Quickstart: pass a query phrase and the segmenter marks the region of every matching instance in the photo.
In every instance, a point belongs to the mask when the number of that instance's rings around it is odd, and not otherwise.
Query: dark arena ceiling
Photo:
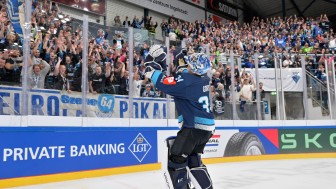
[[[336,13],[336,0],[242,0],[251,9],[259,14],[259,16],[264,18],[278,16],[283,16],[283,7],[285,7],[286,12],[286,16],[295,15],[303,17],[311,17],[315,18],[320,16],[322,13],[327,15],[329,17],[335,17]],[[283,6],[283,1],[284,3],[285,6]]]

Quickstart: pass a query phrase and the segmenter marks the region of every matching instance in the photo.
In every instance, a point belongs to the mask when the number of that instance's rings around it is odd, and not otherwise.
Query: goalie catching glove
[[[145,58],[144,64],[146,67],[149,66],[156,70],[162,71],[166,71],[167,70],[166,57],[166,48],[160,45],[153,45],[149,50],[149,52],[147,56]]]

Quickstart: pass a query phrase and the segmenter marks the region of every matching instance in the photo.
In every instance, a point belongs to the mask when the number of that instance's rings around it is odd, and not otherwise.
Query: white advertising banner
[[[55,90],[32,90],[29,94],[28,105],[29,115],[54,116],[73,116],[80,117],[82,114],[82,106],[83,100],[80,92],[76,92],[68,93]],[[87,106],[87,117],[94,117],[123,118],[129,118],[129,112],[130,108],[128,96],[101,94],[94,95],[88,93],[86,102]],[[166,119],[167,117],[166,99],[150,98],[133,98],[133,112],[134,118],[149,119]],[[22,107],[21,88],[17,87],[0,86],[0,115],[20,115],[21,105]],[[175,111],[174,103],[172,102],[170,106],[169,115],[174,115]]]
[[[188,4],[181,2],[183,1],[173,0],[168,0],[170,1],[162,0],[123,0],[125,1],[154,11],[170,16],[174,15],[175,18],[181,19],[186,21],[193,22],[196,20],[204,20],[205,18],[205,11],[203,10]]]
[[[279,80],[278,83],[278,89],[282,89],[280,84],[282,81],[282,86],[284,91],[298,92],[302,92],[303,90],[303,84],[302,69],[300,68],[287,68],[281,70],[281,77],[280,76],[280,69],[277,69],[277,76]],[[264,69],[260,68],[262,69],[258,69],[259,81],[263,83],[263,89],[266,91],[276,91],[276,78],[275,69],[273,68],[268,68]],[[255,69],[245,69],[246,73],[251,73],[253,76],[256,82],[256,78]],[[280,83],[280,78],[281,78],[281,82]]]
[[[209,140],[204,149],[204,154],[202,154],[202,158],[214,158],[223,157],[224,155],[225,150],[229,141],[234,134],[239,133],[239,129],[230,129],[226,130],[217,130],[214,134]],[[178,131],[176,130],[171,130],[167,131],[161,130],[159,131],[158,132],[158,161],[162,163],[162,158],[166,158],[167,157],[162,157],[162,155],[166,147],[165,143],[165,139],[169,137],[176,136],[176,135]]]

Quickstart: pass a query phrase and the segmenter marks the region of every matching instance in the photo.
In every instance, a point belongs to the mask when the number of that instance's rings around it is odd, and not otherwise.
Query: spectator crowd
[[[159,23],[153,22],[152,18],[147,16],[140,18],[134,16],[132,20],[125,16],[124,20],[117,15],[114,19],[113,27],[132,27],[140,29],[147,29],[151,40],[153,39],[159,24],[162,33],[162,37],[169,37],[171,44],[170,50],[183,45],[189,54],[196,52],[203,51],[208,44],[213,71],[212,88],[213,98],[219,100],[230,100],[232,89],[238,93],[236,98],[246,102],[256,99],[255,90],[257,86],[261,87],[263,83],[255,84],[252,75],[245,72],[244,68],[254,68],[256,64],[261,68],[274,68],[274,58],[283,59],[281,67],[286,68],[302,67],[300,54],[306,54],[306,68],[321,79],[320,66],[325,67],[324,60],[329,63],[335,58],[334,53],[336,49],[336,36],[327,15],[322,14],[318,18],[290,16],[285,18],[277,17],[263,19],[256,17],[249,23],[240,24],[236,21],[229,21],[225,23],[218,23],[210,19],[188,22],[172,17]],[[31,58],[29,62],[28,81],[31,88],[64,90],[70,93],[74,91],[81,91],[83,38],[81,27],[74,28],[71,24],[72,19],[60,11],[58,4],[45,0],[33,2],[33,10],[31,22],[32,27],[30,41]],[[133,70],[130,70],[129,59],[128,43],[122,34],[110,33],[110,29],[102,26],[93,37],[89,37],[88,58],[88,73],[89,89],[92,94],[103,93],[125,95],[129,94],[129,83],[133,81],[133,92],[136,97],[163,97],[162,93],[156,90],[144,75],[144,59],[148,53],[150,47],[149,43],[144,43],[139,51],[134,51]],[[20,85],[22,81],[23,54],[22,49],[22,40],[14,30],[7,16],[6,1],[2,0],[0,4],[0,84]],[[242,59],[241,69],[237,66],[231,67],[228,57],[231,50]],[[105,40],[108,35],[114,35],[112,41]],[[257,63],[254,57],[255,53],[259,55]],[[130,72],[134,73],[134,78],[129,78]],[[234,73],[234,81],[231,81],[231,73]],[[240,111],[244,111],[243,103]]]

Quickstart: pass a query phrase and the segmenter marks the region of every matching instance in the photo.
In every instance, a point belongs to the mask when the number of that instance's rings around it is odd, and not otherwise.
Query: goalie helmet
[[[187,62],[189,67],[190,67],[191,72],[197,75],[202,75],[206,74],[211,67],[210,61],[206,54],[200,53],[195,53],[193,54],[188,56],[186,59]]]

